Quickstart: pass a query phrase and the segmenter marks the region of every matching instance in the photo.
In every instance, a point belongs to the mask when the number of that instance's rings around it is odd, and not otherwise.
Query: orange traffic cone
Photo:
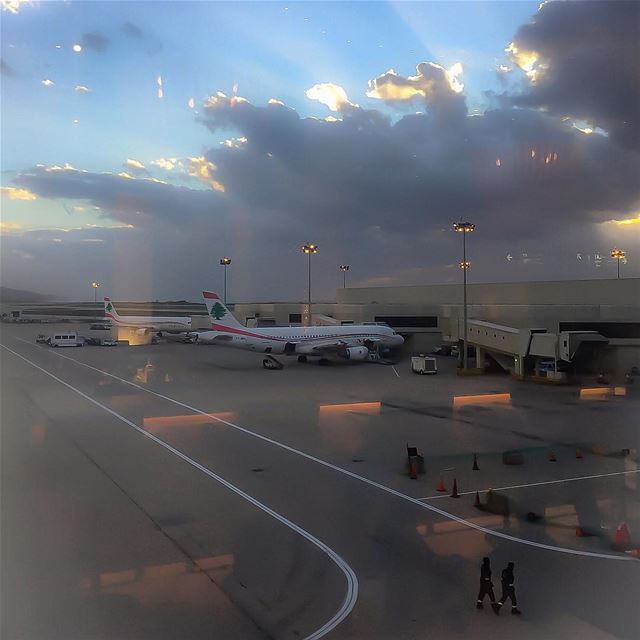
[[[557,460],[556,455],[554,451],[550,451],[549,454],[548,458],[549,462],[556,462]]]
[[[613,542],[614,547],[622,548],[628,546],[630,543],[630,534],[628,526],[625,522],[621,522],[616,529]]]
[[[440,478],[437,484],[436,490],[439,492],[446,492],[446,488],[444,482],[442,478]]]
[[[458,498],[460,497],[458,491],[457,485],[457,481],[454,477],[453,485],[453,489],[450,497],[454,498]]]
[[[479,468],[477,460],[477,456],[474,452],[473,461],[473,465],[472,470],[476,471],[480,469]]]
[[[575,454],[576,459],[581,459],[583,458],[583,454],[580,448],[577,448]]]
[[[482,506],[479,494],[479,491],[476,491],[476,493],[474,503],[474,507],[479,508],[483,507]]]

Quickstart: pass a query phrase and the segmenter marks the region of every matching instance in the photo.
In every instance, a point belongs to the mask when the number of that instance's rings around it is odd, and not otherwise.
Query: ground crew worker
[[[488,595],[495,613],[498,614],[499,609],[495,599],[491,577],[491,572],[490,561],[488,557],[484,557],[481,568],[480,586],[476,606],[479,610],[483,608],[483,601],[485,596]]]
[[[508,598],[512,601],[512,614],[517,615],[521,614],[521,611],[517,607],[517,603],[514,585],[514,562],[509,562],[506,568],[502,571],[502,575],[501,579],[502,583],[502,595],[500,599],[497,613],[499,612],[499,608],[505,603]]]

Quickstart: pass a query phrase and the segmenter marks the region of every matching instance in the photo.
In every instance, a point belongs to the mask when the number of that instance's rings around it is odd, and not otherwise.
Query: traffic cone
[[[472,470],[476,471],[480,469],[479,468],[477,460],[477,456],[474,452],[473,461],[473,465]]]
[[[628,526],[625,522],[621,522],[616,529],[614,536],[613,545],[614,547],[623,548],[630,544],[630,534]]]
[[[478,508],[482,508],[481,499],[480,501],[479,491],[476,491],[476,493],[474,503],[474,507]]]
[[[442,478],[440,478],[437,484],[436,490],[439,492],[446,492],[446,488],[444,482]]]
[[[575,454],[576,459],[581,459],[583,458],[583,454],[580,448],[577,448]]]
[[[454,477],[453,485],[453,489],[451,494],[450,497],[454,498],[458,498],[460,497],[458,491],[457,485],[457,481]]]
[[[550,451],[549,454],[548,458],[549,462],[556,462],[557,460],[556,455],[554,451]]]

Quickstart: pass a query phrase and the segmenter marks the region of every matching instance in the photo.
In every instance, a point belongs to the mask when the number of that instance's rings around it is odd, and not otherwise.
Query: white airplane
[[[280,369],[283,365],[271,354],[297,355],[300,362],[305,362],[308,356],[321,358],[321,363],[326,364],[326,358],[330,356],[359,361],[368,359],[370,351],[380,346],[395,347],[403,345],[404,339],[389,326],[376,324],[328,326],[292,327],[268,327],[249,329],[241,324],[224,305],[216,293],[204,291],[203,295],[212,325],[212,330],[199,333],[198,341],[205,344],[216,344],[268,354],[263,361],[263,366],[268,369]]]
[[[156,333],[161,334],[162,332],[173,333],[183,333],[191,331],[191,317],[164,317],[142,316],[120,316],[117,312],[110,298],[104,296],[104,313],[106,317],[110,318],[115,325],[122,327],[137,329],[137,333],[141,334]]]

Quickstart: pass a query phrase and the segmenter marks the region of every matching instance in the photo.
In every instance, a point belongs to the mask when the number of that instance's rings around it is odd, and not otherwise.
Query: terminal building
[[[472,360],[471,366],[477,370],[492,367],[507,371],[519,377],[544,366],[549,374],[550,361],[554,363],[552,377],[570,362],[573,369],[586,373],[609,372],[618,375],[640,366],[640,278],[467,284],[467,339]],[[308,304],[298,302],[240,303],[229,305],[239,321],[247,326],[280,326],[308,324],[342,324],[376,322],[385,322],[405,336],[405,353],[429,352],[441,345],[458,343],[464,336],[463,315],[463,292],[461,284],[349,288],[337,289],[336,302],[313,302],[310,320]],[[120,315],[190,315],[195,330],[208,328],[209,323],[203,303],[117,303]],[[102,315],[102,305],[76,304],[52,305],[41,304],[20,305],[23,317],[35,317],[47,314],[69,318],[93,320]]]
[[[608,371],[622,372],[640,364],[640,278],[629,279],[467,284],[468,342],[473,346],[476,369],[492,364],[519,376],[536,367],[540,361],[557,360],[563,363],[567,357],[584,372]],[[456,343],[464,337],[462,285],[455,284],[393,287],[345,288],[337,290],[337,302],[312,304],[313,323],[333,322],[341,323],[386,322],[407,338],[406,349],[412,352],[429,351],[444,343]],[[298,303],[235,304],[234,313],[242,323],[262,326],[304,323],[307,310],[306,305]]]

